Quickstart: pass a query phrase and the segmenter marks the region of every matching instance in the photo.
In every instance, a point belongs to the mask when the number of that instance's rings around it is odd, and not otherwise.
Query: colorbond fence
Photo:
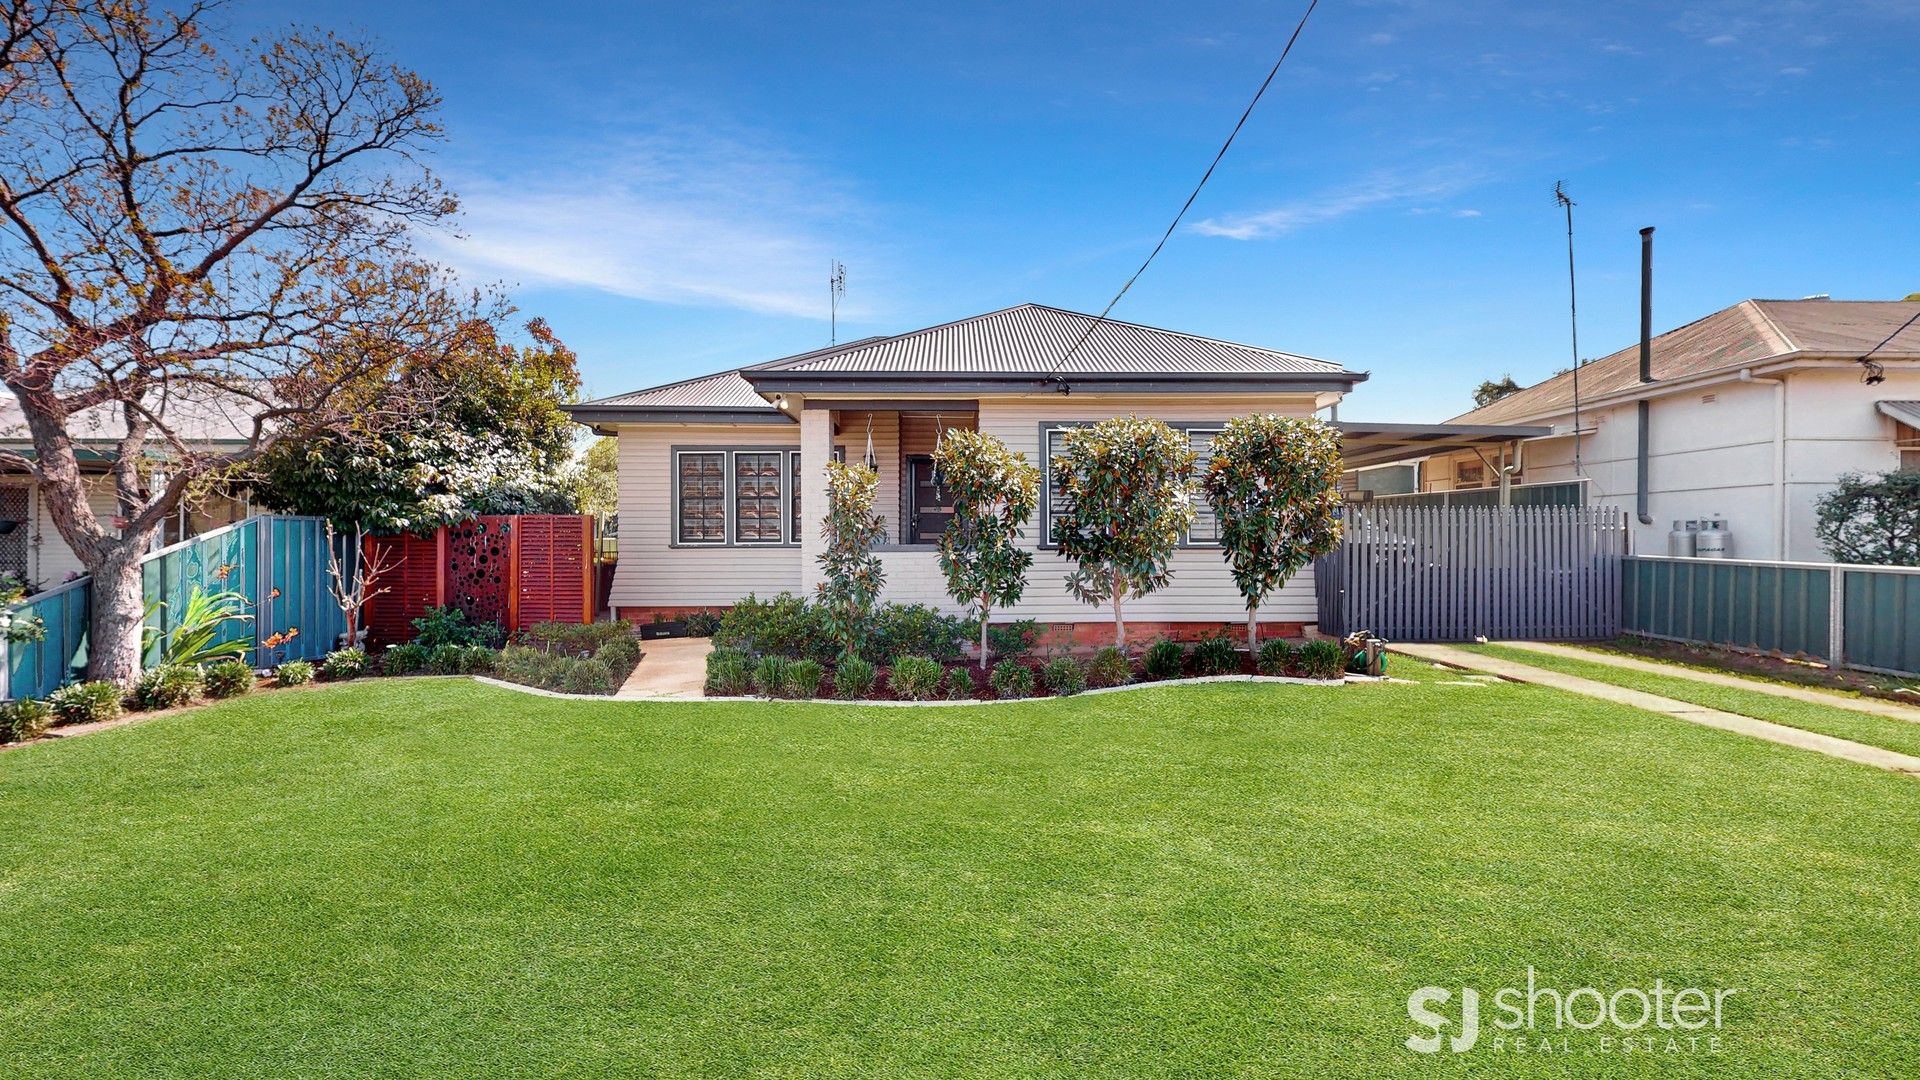
[[[1466,641],[1475,637],[1562,640],[1607,638],[1618,632],[1621,562],[1629,539],[1625,514],[1616,508],[1550,505],[1499,507],[1379,505],[1347,506],[1341,548],[1315,565],[1321,630],[1337,635],[1366,630],[1397,641]]]
[[[294,659],[316,659],[332,649],[346,626],[329,593],[326,527],[320,518],[262,515],[189,539],[148,555],[141,564],[144,600],[152,609],[148,623],[163,633],[172,629],[193,592],[232,590],[247,597],[254,620],[228,622],[222,629],[222,640],[248,640],[250,661],[259,666]],[[91,602],[91,580],[84,577],[23,601],[13,609],[39,615],[47,629],[45,640],[4,645],[5,697],[41,697],[68,681],[86,663]],[[267,657],[257,642],[290,631],[298,633]],[[351,567],[356,554],[344,543],[342,553]]]
[[[1920,568],[1642,556],[1625,560],[1622,605],[1622,630],[1650,637],[1812,658],[1834,665],[1902,675],[1920,675]]]

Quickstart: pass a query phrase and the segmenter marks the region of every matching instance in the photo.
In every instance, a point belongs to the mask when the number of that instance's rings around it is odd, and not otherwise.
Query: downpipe
[[[1786,477],[1786,449],[1785,430],[1787,405],[1785,376],[1757,376],[1750,368],[1740,370],[1739,381],[1746,383],[1767,383],[1773,386],[1775,409],[1774,432],[1774,498],[1776,515],[1776,558],[1783,561],[1788,559],[1787,545],[1788,541]]]

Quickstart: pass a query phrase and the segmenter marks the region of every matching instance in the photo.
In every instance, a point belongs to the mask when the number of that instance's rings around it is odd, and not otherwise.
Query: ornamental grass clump
[[[1346,652],[1339,643],[1328,639],[1317,639],[1305,643],[1299,651],[1297,661],[1301,674],[1308,679],[1332,680],[1342,678],[1346,669]]]
[[[294,660],[282,664],[275,670],[276,681],[282,686],[294,686],[308,684],[315,678],[315,668],[312,663],[302,660]]]
[[[105,680],[72,684],[54,691],[47,699],[57,724],[72,724],[109,721],[121,716],[122,709],[122,694],[118,686]]]
[[[1195,674],[1202,676],[1215,676],[1239,673],[1241,666],[1240,656],[1231,639],[1223,634],[1215,634],[1199,641],[1191,652]]]
[[[808,659],[793,662],[788,669],[787,681],[782,696],[792,698],[810,698],[818,696],[820,685],[825,673],[824,667],[816,661]]]
[[[0,704],[0,743],[11,743],[24,742],[40,737],[51,727],[54,716],[53,709],[47,702],[30,698],[22,698]]]
[[[753,671],[752,682],[754,691],[762,697],[780,697],[786,695],[791,681],[791,670],[793,662],[782,656],[768,655],[760,658]]]
[[[938,663],[931,658],[920,656],[903,656],[895,659],[890,675],[890,686],[900,698],[916,701],[931,699],[938,695],[944,672]],[[971,693],[971,681],[967,687]]]
[[[595,659],[568,658],[561,676],[559,690],[568,693],[590,695],[604,695],[613,693],[616,687],[611,673],[606,665]]]
[[[1184,653],[1179,643],[1163,637],[1156,640],[1149,646],[1143,658],[1142,669],[1145,677],[1152,680],[1178,679],[1183,673]]]
[[[1050,693],[1061,696],[1070,696],[1083,692],[1087,686],[1087,669],[1081,662],[1070,656],[1062,655],[1049,661],[1042,672],[1045,688]]]
[[[718,696],[745,696],[753,690],[753,668],[747,654],[741,650],[723,647],[714,649],[706,659],[705,689],[707,693]]]
[[[1259,649],[1257,667],[1259,674],[1267,676],[1286,676],[1293,670],[1297,662],[1297,651],[1292,644],[1282,639],[1275,638],[1262,643]]]
[[[381,672],[389,676],[404,676],[418,674],[426,669],[432,651],[418,642],[409,642],[389,647],[381,657]]]
[[[835,670],[833,679],[835,695],[841,699],[852,700],[864,699],[870,696],[877,678],[877,669],[873,664],[856,656],[849,656],[842,659]]]
[[[996,697],[1002,699],[1015,699],[1031,697],[1034,690],[1034,678],[1032,670],[1020,662],[1004,659],[993,667],[989,680],[990,685]]]
[[[944,687],[945,696],[949,700],[973,700],[978,693],[973,675],[968,668],[955,666],[947,671]]]
[[[245,695],[255,689],[256,679],[254,672],[245,661],[238,659],[226,659],[207,666],[205,673],[205,689],[208,696],[215,699],[226,699]]]
[[[358,649],[338,649],[328,654],[323,660],[320,669],[322,676],[331,681],[338,681],[354,679],[366,674],[369,666],[369,660],[366,653]]]

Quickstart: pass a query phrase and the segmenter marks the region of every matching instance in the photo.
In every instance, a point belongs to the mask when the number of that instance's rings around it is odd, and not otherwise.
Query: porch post
[[[829,408],[802,408],[799,412],[801,464],[800,581],[802,594],[811,597],[817,584],[823,579],[817,560],[823,549],[820,524],[826,513],[824,464],[832,458],[833,414]]]

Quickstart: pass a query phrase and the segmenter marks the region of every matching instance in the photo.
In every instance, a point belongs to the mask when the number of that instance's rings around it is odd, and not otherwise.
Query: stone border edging
[[[894,707],[943,707],[1016,704],[1059,699],[1059,695],[1014,699],[983,699],[907,701],[893,700],[818,698],[768,698],[752,696],[687,696],[635,694],[596,695],[574,694],[534,687],[486,676],[470,676],[477,682],[504,689],[561,700],[639,702],[643,701],[676,702],[827,704],[849,706]],[[1085,697],[1162,687],[1233,682],[1250,682],[1328,687],[1356,683],[1377,683],[1385,680],[1361,675],[1348,675],[1336,680],[1318,680],[1288,677],[1251,675],[1221,675],[1131,683],[1119,686],[1090,689],[1070,697]]]

